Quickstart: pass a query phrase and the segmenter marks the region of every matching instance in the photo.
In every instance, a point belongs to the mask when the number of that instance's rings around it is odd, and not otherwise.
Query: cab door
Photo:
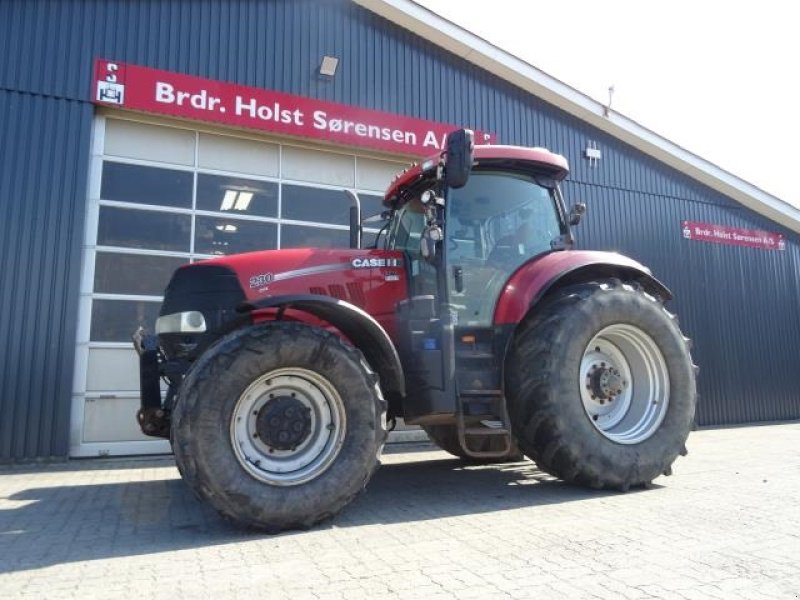
[[[455,411],[453,332],[451,311],[442,311],[443,304],[438,292],[438,273],[436,265],[421,255],[421,240],[426,221],[424,208],[420,200],[416,198],[409,201],[395,213],[386,248],[403,252],[408,279],[409,297],[397,305],[398,348],[406,379],[406,397],[403,405],[405,422],[411,424],[424,424],[453,418]]]

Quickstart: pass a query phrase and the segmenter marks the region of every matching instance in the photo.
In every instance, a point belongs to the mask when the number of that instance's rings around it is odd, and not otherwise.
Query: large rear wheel
[[[386,435],[385,406],[376,377],[358,351],[327,331],[295,323],[275,322],[246,328],[226,336],[209,348],[186,375],[172,419],[173,446],[179,469],[196,494],[216,508],[222,515],[244,526],[271,531],[307,527],[335,514],[363,490],[376,467]]]
[[[687,343],[674,318],[659,301],[635,286],[612,281],[571,286],[559,291],[522,323],[511,345],[506,372],[506,389],[513,428],[521,449],[544,470],[564,480],[597,488],[625,489],[647,483],[662,474],[670,474],[673,461],[685,451],[685,443],[694,421],[696,397],[694,370]]]

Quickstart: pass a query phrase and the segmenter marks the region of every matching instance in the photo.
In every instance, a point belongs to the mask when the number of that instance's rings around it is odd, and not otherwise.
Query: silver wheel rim
[[[629,324],[615,324],[602,329],[590,342],[585,349],[580,367],[579,382],[582,404],[589,419],[598,431],[608,439],[621,444],[638,444],[652,437],[660,426],[667,411],[670,385],[668,369],[663,355],[652,337],[637,327]]]
[[[259,480],[272,485],[285,486],[299,485],[317,477],[331,466],[343,444],[346,428],[346,419],[343,401],[337,391],[328,380],[316,373],[302,368],[285,368],[272,371],[261,376],[251,383],[239,398],[234,409],[230,426],[231,443],[238,461],[249,474]],[[259,413],[269,401],[282,397],[289,397],[299,402],[307,411],[310,422],[309,433],[296,447],[289,449],[278,449],[270,446],[259,437],[257,430],[257,420]]]

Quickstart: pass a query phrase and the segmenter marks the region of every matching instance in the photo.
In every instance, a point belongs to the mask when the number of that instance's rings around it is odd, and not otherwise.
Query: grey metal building
[[[100,59],[307,99],[438,123],[470,126],[494,134],[501,143],[546,147],[567,157],[573,170],[564,190],[569,201],[585,201],[590,209],[578,232],[580,246],[621,251],[647,264],[674,292],[683,329],[694,338],[694,360],[701,366],[699,424],[704,425],[800,418],[800,211],[660,137],[523,62],[407,0],[227,0],[136,2],[80,0],[10,1],[0,3],[0,311],[0,460],[158,452],[166,447],[137,434],[134,418],[138,392],[134,357],[125,336],[140,322],[151,326],[167,276],[179,263],[252,248],[347,243],[343,224],[320,209],[344,186],[377,199],[392,173],[410,161],[415,152],[345,144],[263,129],[98,103],[93,69]],[[264,198],[264,211],[231,216],[207,200],[219,187],[241,185]],[[319,75],[323,56],[338,59],[334,75]]]

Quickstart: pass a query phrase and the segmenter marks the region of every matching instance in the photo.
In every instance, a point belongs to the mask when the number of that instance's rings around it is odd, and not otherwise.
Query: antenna
[[[615,89],[613,84],[608,87],[608,102],[604,109],[604,116],[609,117],[610,112],[614,93]]]

